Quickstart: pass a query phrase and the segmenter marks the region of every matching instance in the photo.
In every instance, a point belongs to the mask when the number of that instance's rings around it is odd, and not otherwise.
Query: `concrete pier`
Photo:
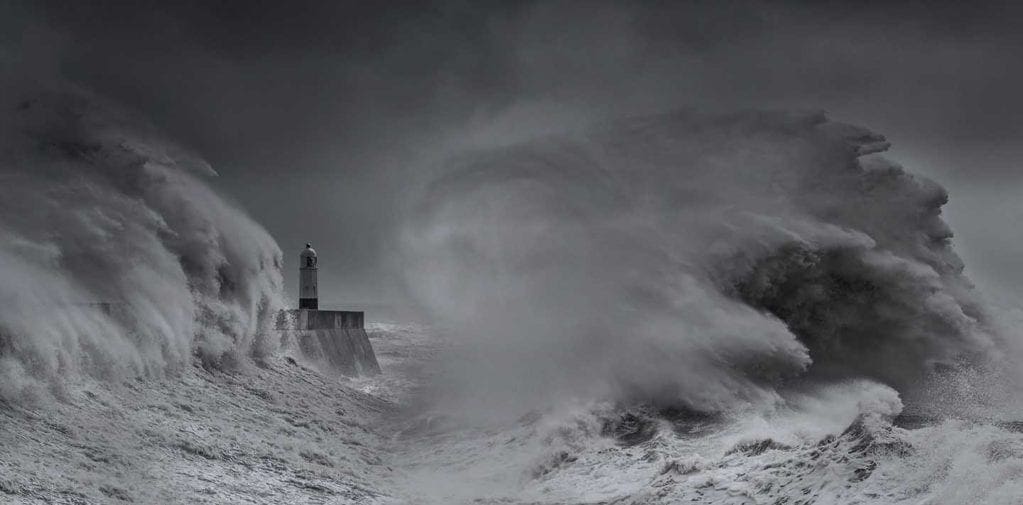
[[[337,372],[348,376],[369,375],[380,373],[380,368],[364,327],[364,312],[298,309],[283,311],[278,317],[277,328],[282,334],[282,342],[297,349],[307,361],[328,372]]]

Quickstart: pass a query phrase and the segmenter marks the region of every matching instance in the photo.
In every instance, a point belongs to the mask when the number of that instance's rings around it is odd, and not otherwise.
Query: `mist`
[[[413,7],[314,3],[221,5],[210,10],[195,2],[126,6],[102,2],[85,7],[10,2],[6,8],[3,58],[27,84],[21,88],[74,86],[148,121],[211,169],[185,169],[267,228],[256,257],[293,254],[308,240],[324,253],[322,289],[325,306],[414,306],[445,322],[465,316],[460,292],[450,293],[450,308],[424,295],[422,253],[429,258],[432,237],[409,234],[410,227],[436,227],[475,208],[470,201],[458,212],[441,208],[453,179],[466,178],[481,151],[493,166],[521,163],[517,151],[565,137],[571,151],[577,136],[600,126],[684,109],[711,119],[739,110],[826,110],[831,120],[866,125],[894,142],[887,157],[952,189],[945,218],[971,238],[958,242],[944,224],[925,223],[935,242],[950,242],[965,259],[965,278],[946,273],[959,267],[936,268],[938,275],[956,279],[952,297],[970,326],[981,319],[963,285],[976,280],[1000,304],[1011,305],[1016,283],[1003,267],[1020,245],[999,227],[981,225],[1011,209],[1011,204],[957,205],[957,198],[972,202],[1016,179],[1008,158],[1019,143],[1019,113],[1012,98],[1020,77],[1010,70],[1021,41],[1011,22],[1019,13],[1011,7],[972,8],[955,4],[922,6],[910,1],[866,8],[837,4],[810,6],[798,3],[543,3],[503,4],[444,2]],[[550,312],[574,314],[565,322],[546,314],[534,336],[541,342],[563,325],[595,324],[615,314],[610,291],[604,301],[553,295],[563,289],[601,291],[607,281],[601,273],[608,262],[646,262],[635,258],[700,243],[703,226],[667,233],[650,223],[665,219],[654,211],[618,210],[629,197],[591,181],[589,157],[575,163],[557,152],[550,164],[581,179],[559,196],[594,213],[622,213],[639,229],[655,227],[656,245],[642,245],[624,223],[614,227],[632,247],[593,245],[587,227],[607,228],[594,215],[562,231],[566,248],[601,248],[609,258],[549,251],[569,278],[560,289],[521,287],[518,296],[542,294]],[[687,264],[700,265],[695,286],[763,323],[760,312],[778,310],[752,280],[730,278],[724,261],[685,252]],[[777,335],[767,338],[785,373],[811,366],[813,349],[772,320]],[[739,170],[727,181],[708,181],[721,198],[759,212],[763,196],[747,190],[749,173]],[[976,330],[959,330],[950,348],[974,352]],[[506,198],[538,213],[520,218],[547,223],[545,204]],[[922,361],[947,357],[945,344],[914,350]],[[538,252],[503,238],[497,243],[528,259]],[[282,290],[293,298],[296,273],[285,267]],[[680,176],[647,175],[655,188]],[[785,271],[791,258],[759,258]],[[813,244],[810,256],[843,247]],[[866,224],[823,221],[856,231]],[[935,258],[914,258],[934,269]],[[870,374],[898,382],[881,369]],[[423,209],[437,221],[421,223]],[[568,348],[593,347],[584,339]],[[939,261],[959,265],[956,254]],[[622,340],[608,333],[600,342]],[[937,202],[930,188],[919,191]]]
[[[140,376],[156,377],[192,364],[194,359],[211,368],[238,367],[277,348],[265,335],[276,312],[283,306],[280,250],[272,238],[243,212],[222,199],[202,181],[215,174],[205,161],[165,138],[155,128],[108,101],[71,86],[30,90],[8,83],[0,162],[0,231],[0,286],[0,372],[3,376],[2,399],[16,402],[60,395],[65,380],[84,375],[109,381]]]
[[[828,381],[870,378],[912,397],[942,372],[973,364],[986,366],[1016,334],[996,335],[949,241],[951,231],[940,215],[948,196],[942,187],[875,154],[889,148],[885,137],[811,113],[751,112],[722,116],[683,112],[606,123],[575,132],[467,154],[449,163],[450,172],[431,184],[402,240],[408,283],[437,321],[469,342],[470,351],[454,360],[445,388],[483,403],[488,410],[539,405],[569,397],[640,401],[705,411],[735,410],[778,401],[778,387],[797,377]]]
[[[653,114],[685,107],[724,113],[748,108],[826,110],[834,119],[868,126],[893,140],[892,158],[952,189],[947,218],[965,237],[958,246],[972,278],[1004,296],[1016,292],[1021,281],[1002,268],[1021,250],[1017,242],[978,224],[1016,211],[1010,203],[993,204],[991,195],[1018,177],[1013,160],[1020,144],[1021,113],[1014,98],[1022,77],[1014,70],[1022,40],[1013,26],[1020,13],[1015,7],[899,2],[869,6],[767,2],[617,3],[431,3],[414,7],[347,3],[226,3],[208,10],[200,3],[148,4],[92,3],[88,6],[10,3],[5,54],[32,60],[36,72],[70,80],[134,109],[208,160],[221,175],[211,183],[245,207],[293,255],[307,240],[332,253],[326,260],[324,301],[340,305],[363,301],[405,303],[401,269],[388,262],[411,200],[408,189],[431,180],[437,163],[477,143],[505,142],[621,116]],[[294,294],[295,273],[285,270],[286,288]]]
[[[1019,155],[1023,152],[1023,9],[1015,5],[901,1],[878,4],[796,1],[587,2],[114,1],[70,2],[0,0],[0,419],[0,497],[60,502],[655,503],[1015,503],[1023,493],[1022,370],[1023,285]],[[366,312],[280,317],[297,303],[297,256],[308,241],[317,250],[318,309]]]

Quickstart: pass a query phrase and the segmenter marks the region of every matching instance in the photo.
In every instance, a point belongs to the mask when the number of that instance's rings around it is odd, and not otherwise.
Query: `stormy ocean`
[[[206,162],[124,111],[83,90],[60,88],[14,103],[4,117],[0,198],[0,499],[4,503],[594,503],[1020,505],[1023,501],[1023,399],[1021,395],[1019,314],[986,301],[965,276],[940,210],[949,197],[943,187],[884,158],[885,137],[813,112],[751,111],[723,115],[684,111],[611,120],[496,147],[468,149],[441,161],[415,193],[394,247],[417,317],[373,320],[367,327],[384,373],[352,379],[315,366],[272,332],[273,316],[287,305],[281,272],[294,262],[258,223],[206,184],[214,172]]]

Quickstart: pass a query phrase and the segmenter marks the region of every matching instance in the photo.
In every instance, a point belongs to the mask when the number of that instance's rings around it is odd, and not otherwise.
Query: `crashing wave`
[[[998,342],[950,244],[951,233],[939,214],[948,196],[940,186],[874,154],[888,147],[882,136],[811,113],[750,112],[721,117],[682,112],[615,123],[585,131],[466,155],[450,163],[445,175],[428,187],[402,244],[410,286],[438,319],[483,351],[455,367],[454,381],[490,403],[545,401],[575,395],[717,411],[778,400],[778,388],[796,378],[872,378],[905,392],[936,372],[986,360]]]
[[[227,366],[268,348],[265,332],[281,300],[281,251],[265,230],[210,189],[202,179],[214,173],[206,163],[164,139],[154,129],[85,91],[65,90],[42,92],[16,104],[4,118],[0,156],[0,378],[0,398],[12,399],[60,385],[52,378],[83,373],[102,378],[136,374],[158,374],[199,357],[206,366]]]

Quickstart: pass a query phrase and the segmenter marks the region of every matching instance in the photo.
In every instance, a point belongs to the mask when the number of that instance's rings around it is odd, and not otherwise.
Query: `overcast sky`
[[[992,295],[1011,298],[1023,291],[1023,208],[1023,173],[1017,167],[1023,148],[1023,9],[1004,3],[849,2],[324,2],[214,1],[188,2],[0,2],[0,62],[73,81],[131,107],[210,161],[221,176],[211,182],[268,228],[291,260],[311,240],[322,256],[321,296],[329,303],[387,300],[400,290],[384,259],[408,189],[435,158],[443,157],[460,138],[505,136],[510,139],[608,117],[692,107],[707,111],[753,108],[824,109],[833,119],[861,124],[888,136],[895,146],[889,157],[944,184],[952,195],[946,213],[971,276]],[[286,280],[292,293],[297,275],[288,267]]]

